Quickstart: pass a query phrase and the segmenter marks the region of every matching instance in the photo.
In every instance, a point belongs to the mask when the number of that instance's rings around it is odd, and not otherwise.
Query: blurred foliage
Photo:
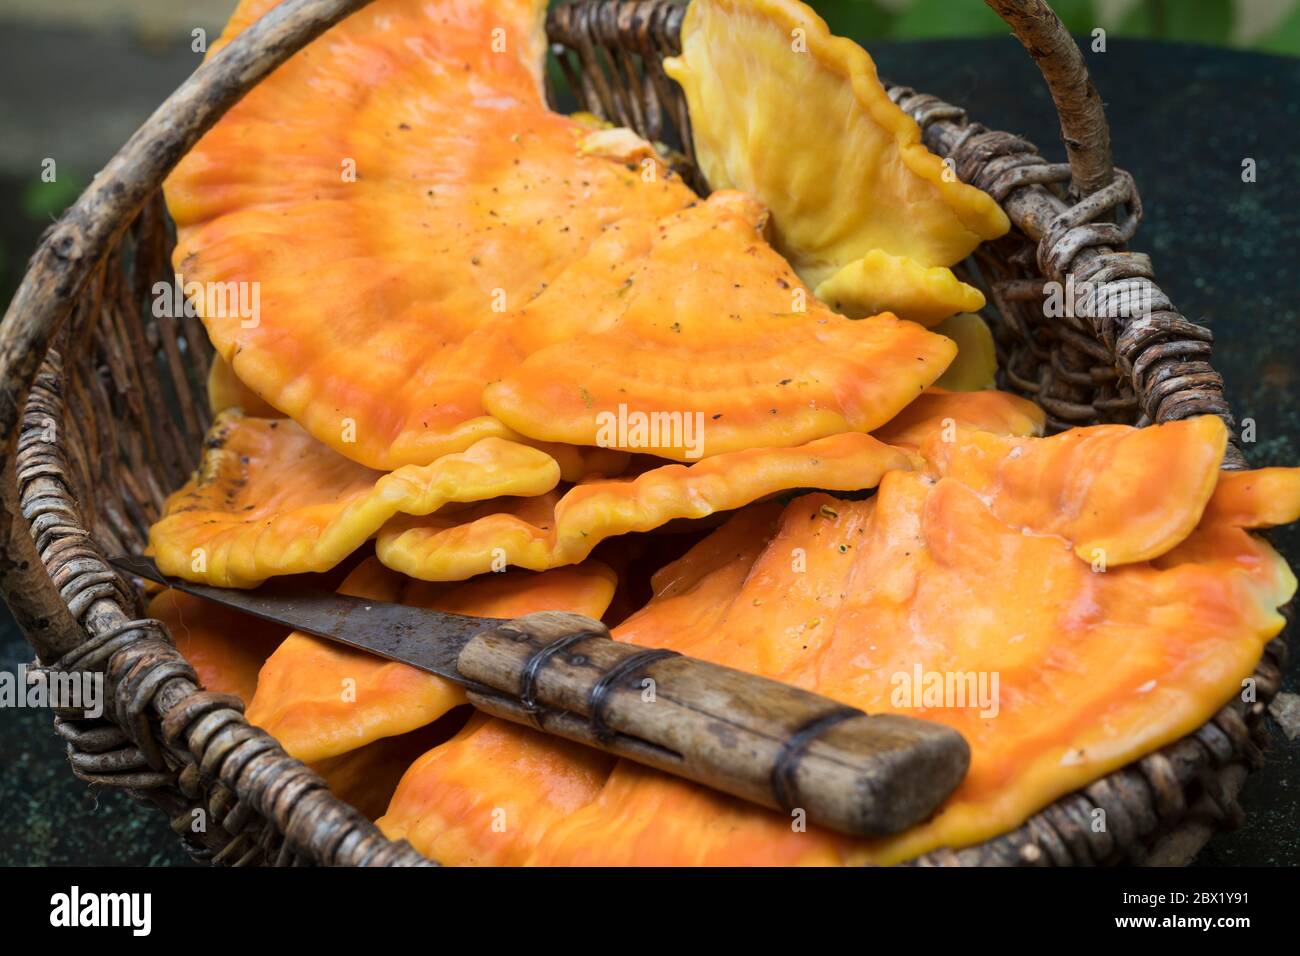
[[[1269,52],[1296,55],[1300,55],[1300,6],[1298,6],[1261,45],[1261,48]]]
[[[1173,3],[1149,3],[1136,5],[1121,25],[1119,29],[1129,35],[1144,36],[1160,36],[1205,43],[1223,42],[1230,32],[1233,20],[1233,6],[1230,0],[1179,0]]]
[[[25,216],[30,220],[43,224],[56,220],[59,216],[81,193],[87,184],[81,177],[64,174],[53,182],[35,181],[26,187],[21,197],[21,207]]]
[[[1052,0],[1052,5],[1074,35],[1087,34],[1100,25],[1110,36],[1157,39],[1235,46],[1234,28],[1240,18],[1250,13],[1254,0],[1139,0],[1124,10],[1116,23],[1100,14],[1112,10],[1116,4],[1100,4],[1095,0]],[[903,39],[1005,35],[1007,28],[982,0],[808,0],[836,33],[857,39],[886,38]],[[1279,24],[1247,46],[1271,52],[1300,55],[1300,4]]]

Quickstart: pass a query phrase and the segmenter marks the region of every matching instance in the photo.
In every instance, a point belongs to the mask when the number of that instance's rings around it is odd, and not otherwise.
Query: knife
[[[944,725],[900,715],[873,715],[783,683],[672,652],[616,642],[602,623],[577,614],[547,611],[509,620],[459,615],[348,596],[300,585],[272,582],[254,590],[225,589],[169,578],[147,557],[118,557],[111,563],[128,573],[296,630],[404,663],[464,686],[470,703],[482,711],[618,755],[741,798],[844,833],[868,837],[896,833],[928,817],[965,776],[971,753],[962,735]]]

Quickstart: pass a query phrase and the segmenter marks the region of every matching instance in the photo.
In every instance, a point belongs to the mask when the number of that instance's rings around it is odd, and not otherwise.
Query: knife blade
[[[115,557],[109,563],[136,576],[308,634],[342,643],[428,672],[463,685],[467,681],[457,668],[457,657],[466,643],[479,632],[500,625],[503,620],[430,611],[394,603],[374,601],[294,584],[282,584],[273,580],[254,590],[225,589],[164,576],[152,559],[144,557]]]
[[[896,833],[928,817],[956,787],[969,767],[970,749],[962,736],[944,725],[896,714],[871,715],[793,686],[668,651],[615,642],[601,622],[566,612],[542,612],[511,620],[460,615],[353,597],[294,583],[269,583],[251,591],[220,588],[166,577],[148,557],[116,557],[110,562],[125,572],[296,630],[413,666],[464,686],[470,703],[488,713],[625,757],[750,801],[849,834],[874,837]]]

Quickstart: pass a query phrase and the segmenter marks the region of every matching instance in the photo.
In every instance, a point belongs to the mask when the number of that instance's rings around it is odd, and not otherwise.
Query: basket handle
[[[41,659],[55,659],[74,647],[80,630],[44,569],[20,510],[14,462],[20,421],[40,365],[89,278],[178,161],[248,90],[309,42],[372,0],[286,0],[195,71],[128,141],[77,200],[46,233],[0,325],[0,590]]]
[[[1111,184],[1115,176],[1109,130],[1100,96],[1090,77],[1080,48],[1046,0],[984,0],[1009,25],[1017,38],[1035,61],[1048,87],[1060,118],[1062,136],[1072,174],[1071,191],[1076,199],[1082,199]]]

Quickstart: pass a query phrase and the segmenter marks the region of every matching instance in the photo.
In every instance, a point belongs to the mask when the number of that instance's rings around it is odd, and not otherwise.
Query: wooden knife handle
[[[488,713],[596,747],[786,813],[805,812],[807,820],[848,834],[874,836],[895,833],[927,818],[964,777],[971,757],[967,743],[956,731],[939,724],[899,715],[871,715],[785,684],[671,652],[615,642],[601,623],[579,615],[544,611],[526,616],[475,636],[461,652],[457,666],[466,677],[493,690],[470,689],[470,702]]]

